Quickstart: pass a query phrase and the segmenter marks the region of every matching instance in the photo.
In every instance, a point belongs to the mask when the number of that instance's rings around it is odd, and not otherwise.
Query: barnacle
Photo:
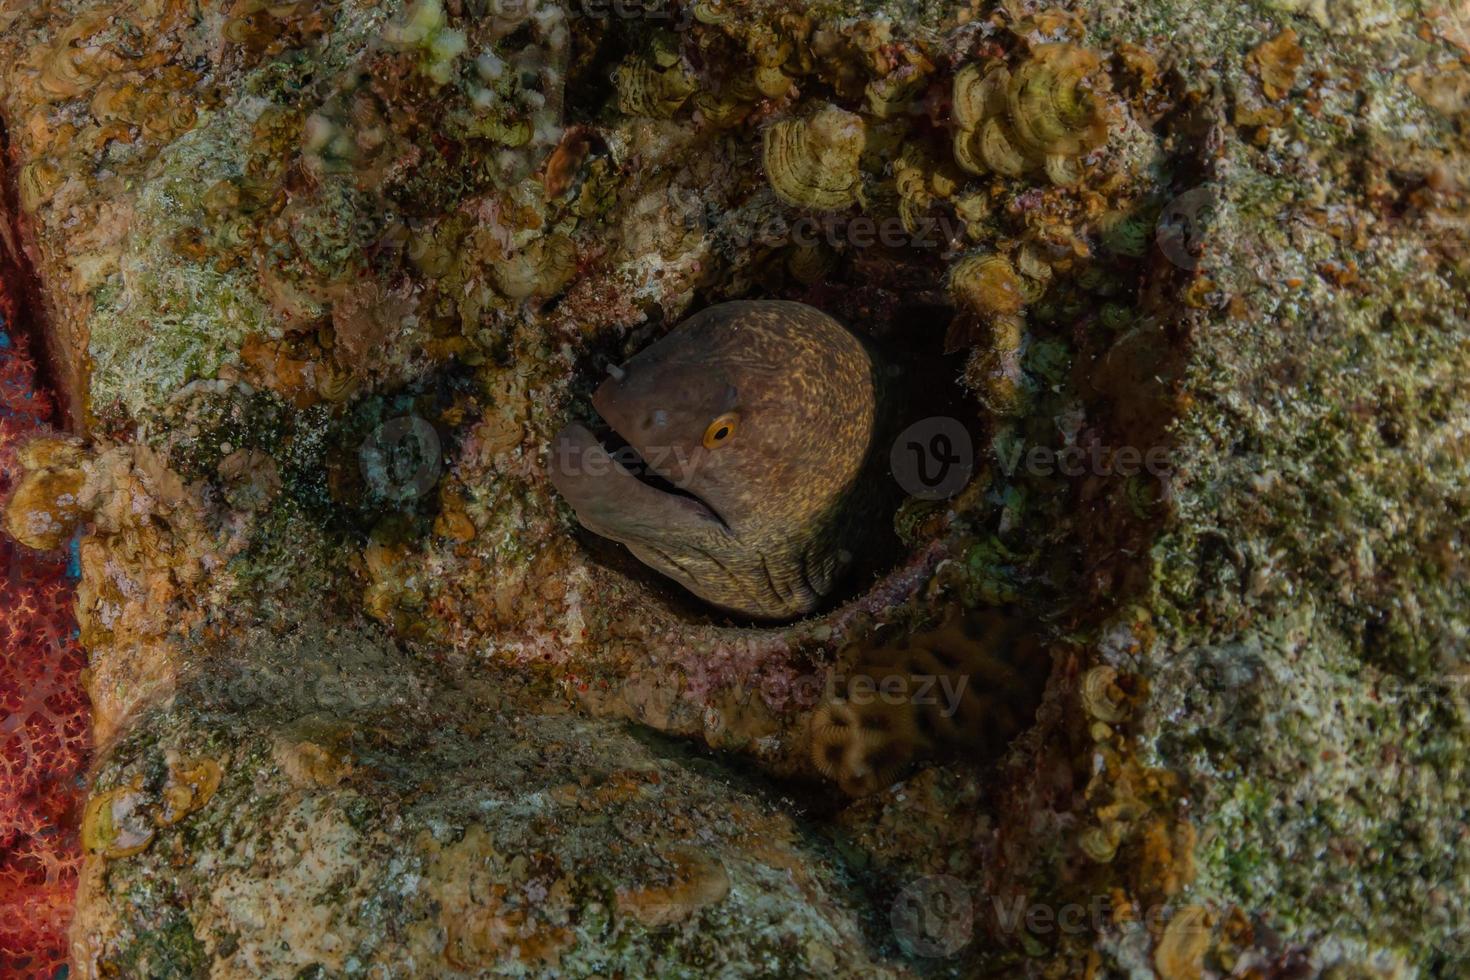
[[[1081,177],[1078,157],[1106,143],[1109,125],[1101,95],[1100,59],[1093,52],[1069,43],[1040,44],[1013,72],[1004,64],[964,66],[953,83],[954,154],[957,164],[974,175],[990,172],[1014,178],[1041,168],[1056,185],[1074,185]]]
[[[148,847],[156,834],[148,815],[147,798],[138,785],[121,787],[95,795],[88,801],[84,811],[81,829],[82,844],[85,848],[107,859],[117,859],[140,853]]]
[[[857,198],[861,183],[859,164],[865,141],[865,128],[861,117],[827,104],[809,119],[780,121],[767,130],[764,137],[764,166],[772,187],[781,199],[796,207],[817,211],[836,211],[851,205]]]
[[[162,806],[155,819],[161,826],[172,826],[205,806],[217,791],[223,776],[223,771],[218,762],[208,758],[203,758],[187,764],[178,759],[171,760],[168,780],[162,792]]]
[[[995,253],[978,253],[964,257],[951,268],[948,283],[949,291],[957,303],[976,313],[987,315],[1011,315],[1019,313],[1025,305],[1022,283],[1012,263],[1005,256]]]

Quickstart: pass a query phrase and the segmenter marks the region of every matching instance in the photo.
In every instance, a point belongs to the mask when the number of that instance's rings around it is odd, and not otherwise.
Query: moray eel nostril
[[[845,566],[844,552],[870,515],[871,494],[856,492],[873,448],[879,410],[874,364],[863,344],[828,315],[797,302],[726,302],[695,315],[608,375],[591,400],[608,431],[601,439],[582,424],[569,424],[555,437],[551,457],[551,479],[587,529],[626,545],[638,559],[718,607],[752,617],[782,619],[812,612],[833,590]]]

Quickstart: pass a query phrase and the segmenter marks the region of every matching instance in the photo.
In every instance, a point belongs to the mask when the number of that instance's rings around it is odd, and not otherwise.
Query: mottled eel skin
[[[875,365],[863,344],[834,319],[811,307],[792,302],[762,301],[722,303],[699,313],[610,373],[592,397],[593,408],[629,447],[608,451],[585,425],[569,424],[555,437],[551,455],[551,478],[586,528],[626,545],[638,559],[718,607],[754,618],[785,619],[812,611],[832,592],[862,524],[861,493],[854,493],[874,443],[878,402]]]

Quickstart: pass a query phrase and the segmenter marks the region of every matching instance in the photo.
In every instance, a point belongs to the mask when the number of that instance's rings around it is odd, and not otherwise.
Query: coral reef
[[[1463,825],[1466,496],[1466,31],[1456,10],[1379,2],[948,3],[937,0],[732,0],[622,5],[603,16],[555,2],[62,3],[0,5],[6,249],[34,267],[48,352],[74,437],[33,449],[7,527],[37,544],[81,533],[77,612],[98,739],[77,927],[78,974],[352,975],[430,962],[438,972],[821,973],[863,970],[1009,976],[1452,976],[1464,970],[1470,856]],[[889,358],[913,440],[966,464],[953,494],[909,491],[893,522],[904,548],[817,616],[758,628],[693,603],[578,526],[546,476],[547,445],[605,374],[702,307],[748,297],[796,300],[828,312]],[[1050,665],[1038,708],[1017,709],[982,753],[920,711],[863,711],[836,678],[975,677],[934,658],[928,633],[950,607],[1025,623]],[[932,936],[904,912],[936,892],[966,913]],[[974,693],[996,700],[1016,679],[995,672]],[[911,663],[881,643],[907,636]]]

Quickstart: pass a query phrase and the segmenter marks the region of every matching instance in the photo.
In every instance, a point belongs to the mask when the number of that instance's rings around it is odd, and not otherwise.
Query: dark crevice
[[[82,392],[62,383],[64,373],[59,370],[59,354],[46,327],[39,279],[24,249],[25,234],[19,203],[16,154],[4,122],[0,119],[0,276],[10,287],[6,292],[10,302],[4,310],[5,320],[4,329],[26,341],[36,366],[36,384],[38,389],[54,392],[64,426],[71,431],[79,431],[84,424],[81,401]]]

